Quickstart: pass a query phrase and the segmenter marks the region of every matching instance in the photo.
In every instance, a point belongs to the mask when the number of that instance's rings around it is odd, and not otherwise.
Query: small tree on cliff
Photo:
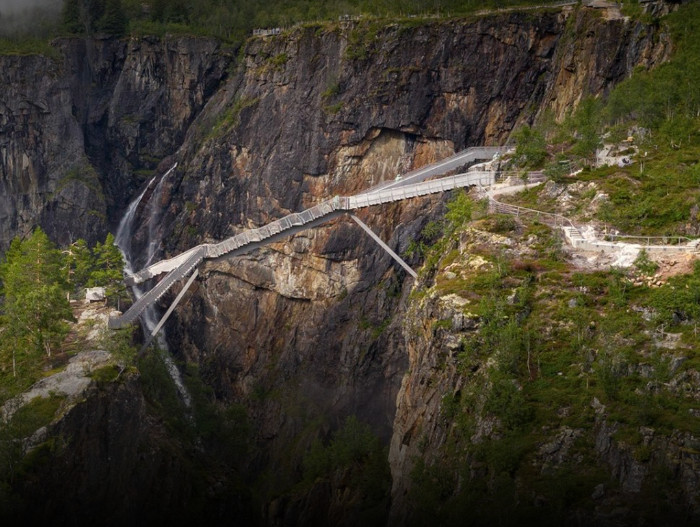
[[[582,100],[573,117],[573,124],[576,130],[576,135],[577,141],[573,148],[574,153],[586,159],[587,162],[594,164],[595,160],[596,152],[601,143],[599,132],[601,124],[601,105],[599,101],[593,98],[589,97]]]
[[[122,298],[126,297],[126,288],[123,279],[124,259],[119,249],[115,244],[115,238],[110,232],[106,238],[104,243],[98,243],[93,250],[95,267],[90,276],[89,285],[105,287],[107,298],[116,301],[117,307]]]
[[[94,257],[85,240],[83,239],[78,239],[70,245],[63,251],[64,257],[64,272],[66,281],[71,293],[79,293],[81,289],[87,285],[90,279],[91,274],[94,270],[95,264]]]
[[[126,31],[128,21],[122,6],[121,0],[106,0],[104,15],[101,20],[99,26],[101,30],[111,35],[118,36],[122,36]]]
[[[516,157],[522,162],[524,166],[535,168],[541,166],[547,156],[546,143],[544,136],[540,131],[529,126],[525,125],[514,132],[513,137],[516,143]]]

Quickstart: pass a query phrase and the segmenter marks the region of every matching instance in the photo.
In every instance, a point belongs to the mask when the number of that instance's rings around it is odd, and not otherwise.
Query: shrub
[[[648,276],[654,274],[658,270],[659,266],[658,264],[650,259],[648,254],[646,250],[642,249],[639,253],[637,257],[634,262],[634,266],[643,274]]]
[[[516,143],[516,156],[522,165],[535,168],[541,166],[547,156],[546,143],[544,136],[540,131],[526,125],[514,132],[513,137]]]
[[[449,230],[454,233],[472,219],[472,216],[474,203],[465,191],[461,190],[447,205],[448,210],[445,216],[449,224]]]

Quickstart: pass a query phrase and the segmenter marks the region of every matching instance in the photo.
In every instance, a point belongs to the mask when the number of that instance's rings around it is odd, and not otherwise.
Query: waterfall
[[[164,181],[177,166],[177,162],[163,175],[154,187],[156,177],[152,178],[141,193],[129,205],[119,224],[115,238],[115,242],[124,257],[125,265],[124,272],[128,275],[132,275],[135,256],[133,252],[133,240],[139,227],[138,219],[141,202],[147,195],[152,190],[147,199],[148,204],[146,252],[146,265],[150,264],[156,255],[160,244],[160,237],[158,231],[162,214],[160,203]],[[183,401],[188,408],[191,406],[191,397],[183,383],[181,375],[168,351],[163,329],[157,334],[157,343],[162,352],[161,356],[172,379]],[[159,319],[155,304],[146,307],[141,317],[142,327],[146,338],[150,336]],[[133,285],[132,292],[137,300],[145,293],[140,285]]]
[[[161,177],[154,189],[149,203],[148,222],[148,239],[146,255],[146,261],[143,267],[150,265],[153,261],[158,252],[158,249],[160,245],[161,237],[159,230],[161,226],[162,209],[160,203],[162,192],[163,184],[165,180],[176,167],[177,163]]]

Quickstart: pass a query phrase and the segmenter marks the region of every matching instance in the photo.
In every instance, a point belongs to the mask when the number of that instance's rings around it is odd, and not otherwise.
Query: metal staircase
[[[134,285],[164,273],[165,277],[150,290],[144,294],[123,314],[109,319],[108,328],[117,329],[136,321],[143,311],[166,293],[174,283],[186,277],[204,260],[238,255],[319,224],[354,210],[475,185],[490,185],[494,183],[495,173],[483,171],[468,172],[430,181],[424,181],[431,177],[444,174],[474,161],[491,159],[504,149],[496,147],[477,147],[468,149],[446,159],[407,174],[394,181],[381,184],[360,194],[347,197],[338,196],[300,212],[290,214],[261,227],[245,231],[214,244],[201,244],[172,258],[160,261],[127,278],[127,285]]]

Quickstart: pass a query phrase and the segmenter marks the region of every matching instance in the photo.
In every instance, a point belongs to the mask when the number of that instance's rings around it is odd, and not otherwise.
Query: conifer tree
[[[4,331],[2,342],[5,354],[12,356],[13,375],[17,375],[18,359],[36,358],[43,353],[50,357],[52,350],[62,342],[69,330],[65,321],[73,319],[68,301],[65,295],[66,283],[62,274],[63,265],[61,254],[50,241],[45,233],[40,229],[36,229],[28,239],[22,242],[18,239],[13,242],[0,269],[0,275],[3,285],[4,301],[1,319]]]
[[[116,36],[123,36],[126,31],[128,21],[122,6],[121,0],[107,0],[105,6],[104,14],[100,22],[100,29],[108,34]]]
[[[70,33],[75,34],[81,33],[83,29],[83,25],[81,21],[81,11],[80,0],[65,0],[62,12],[62,21],[64,29]]]
[[[91,274],[89,284],[93,286],[103,286],[106,290],[106,295],[108,299],[116,300],[118,306],[120,300],[126,296],[126,289],[123,279],[124,259],[119,249],[115,244],[115,240],[113,235],[109,233],[106,238],[104,243],[98,243],[93,250],[95,268]]]
[[[74,34],[82,34],[91,35],[97,28],[105,13],[105,0],[66,0],[62,12],[62,17],[63,27],[68,31]]]
[[[65,279],[71,292],[75,294],[77,293],[88,284],[95,265],[94,257],[85,240],[83,239],[78,239],[69,246],[63,252],[65,256],[64,263]]]

